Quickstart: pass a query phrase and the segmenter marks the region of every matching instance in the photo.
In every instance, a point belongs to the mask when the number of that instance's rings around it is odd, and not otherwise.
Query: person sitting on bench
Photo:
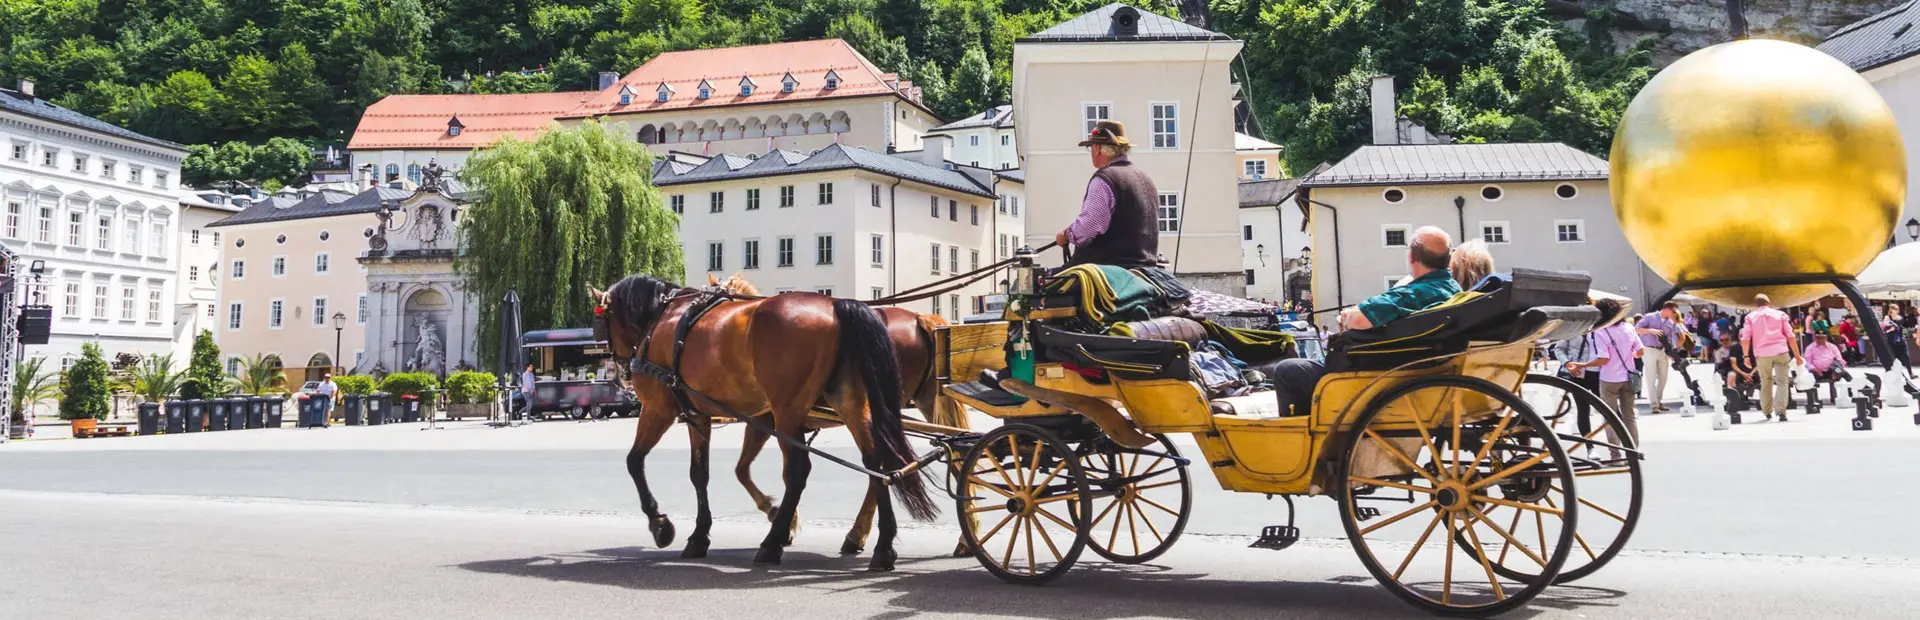
[[[1413,279],[1341,311],[1338,320],[1342,328],[1348,330],[1364,330],[1382,327],[1394,321],[1446,301],[1461,290],[1450,272],[1451,240],[1448,234],[1439,228],[1429,226],[1416,229],[1409,240],[1408,266]],[[1310,411],[1313,391],[1326,372],[1323,362],[1296,358],[1285,360],[1275,365],[1269,375],[1278,396],[1281,415],[1307,415]]]
[[[1817,382],[1851,381],[1851,377],[1842,362],[1842,353],[1839,347],[1831,342],[1829,336],[1822,332],[1814,332],[1812,343],[1808,348],[1805,357],[1807,367]]]
[[[1719,339],[1721,346],[1716,355],[1716,372],[1722,377],[1725,389],[1743,395],[1757,387],[1757,378],[1754,374],[1754,367],[1746,363],[1746,359],[1741,344],[1733,340],[1731,334],[1722,332]]]

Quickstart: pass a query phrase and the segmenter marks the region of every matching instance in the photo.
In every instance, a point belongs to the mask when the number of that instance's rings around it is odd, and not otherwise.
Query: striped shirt
[[[1105,179],[1095,175],[1089,182],[1083,201],[1080,214],[1068,229],[1069,240],[1076,246],[1085,245],[1108,230],[1116,203],[1115,195],[1111,186]]]

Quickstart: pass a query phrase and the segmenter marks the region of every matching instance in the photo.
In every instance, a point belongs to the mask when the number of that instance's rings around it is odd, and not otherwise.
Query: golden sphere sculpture
[[[1628,105],[1610,151],[1610,187],[1617,219],[1632,247],[1657,275],[1677,285],[1710,285],[1691,292],[1715,303],[1750,308],[1755,293],[1767,293],[1776,308],[1800,305],[1835,291],[1828,284],[1710,287],[1728,281],[1822,276],[1852,278],[1885,248],[1906,198],[1907,173],[1903,141],[1889,106],[1863,77],[1836,59],[1808,47],[1780,41],[1746,40],[1717,45],[1693,52],[1659,72]]]

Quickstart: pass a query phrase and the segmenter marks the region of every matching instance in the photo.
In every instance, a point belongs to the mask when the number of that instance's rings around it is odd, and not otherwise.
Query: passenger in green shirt
[[[1451,241],[1446,232],[1434,227],[1421,227],[1409,239],[1408,266],[1412,279],[1340,312],[1339,322],[1344,330],[1365,330],[1383,326],[1411,314],[1446,301],[1461,290],[1448,269],[1451,253]],[[1288,359],[1269,368],[1269,378],[1275,387],[1282,415],[1307,415],[1311,410],[1311,398],[1318,381],[1326,373],[1322,362],[1302,359]]]

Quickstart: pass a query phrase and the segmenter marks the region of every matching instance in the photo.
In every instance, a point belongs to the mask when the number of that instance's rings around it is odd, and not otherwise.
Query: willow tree
[[[645,146],[630,139],[624,124],[604,126],[592,120],[580,126],[552,128],[532,143],[507,137],[471,157],[460,178],[478,193],[460,222],[463,254],[456,264],[469,292],[480,301],[479,356],[491,363],[498,353],[501,301],[508,290],[518,291],[523,324],[527,330],[587,326],[592,316],[588,287],[604,288],[629,274],[643,273],[678,283],[685,273],[682,252],[677,236],[678,220],[665,206],[651,179],[653,158]]]

